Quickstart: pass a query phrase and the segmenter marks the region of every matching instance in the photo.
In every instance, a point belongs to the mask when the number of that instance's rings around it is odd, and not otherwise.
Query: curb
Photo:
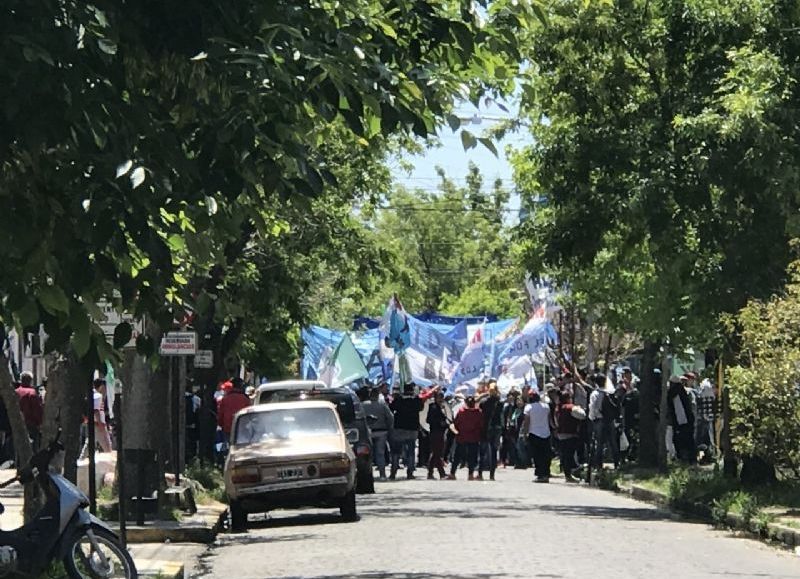
[[[146,568],[142,571],[137,569],[139,577],[157,577],[161,579],[184,579],[184,575],[185,567],[183,563],[171,562],[163,562],[163,567],[158,569],[152,568]]]
[[[206,508],[206,512],[192,521],[183,522],[171,521],[167,522],[163,521],[143,526],[131,525],[126,526],[126,535],[128,543],[162,543],[166,542],[179,543],[192,543],[209,544],[214,542],[218,533],[223,527],[227,513],[227,505],[217,504]],[[119,523],[113,523],[112,528],[115,532],[119,532]]]
[[[617,484],[614,492],[625,494],[636,500],[653,504],[671,511],[697,518],[710,524],[714,524],[711,512],[711,508],[707,505],[699,503],[683,503],[676,505],[671,504],[666,494],[634,484],[624,485]],[[748,525],[740,515],[733,513],[728,513],[725,521],[727,526],[734,530],[740,531],[755,539],[777,542],[790,549],[800,546],[800,531],[778,523],[768,523],[765,533],[759,532],[752,524]]]

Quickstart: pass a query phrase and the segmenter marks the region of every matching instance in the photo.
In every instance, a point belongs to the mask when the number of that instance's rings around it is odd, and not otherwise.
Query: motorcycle
[[[0,490],[18,481],[24,486],[37,481],[44,494],[46,503],[34,519],[18,529],[10,531],[0,531],[0,577],[14,573],[35,576],[43,572],[54,562],[61,561],[69,577],[77,579],[86,578],[113,578],[136,579],[138,575],[132,557],[121,544],[116,534],[104,522],[87,512],[90,501],[78,488],[62,476],[49,470],[49,466],[54,456],[62,449],[59,432],[48,447],[37,452],[24,467],[18,470],[16,477],[0,485]],[[5,510],[0,503],[0,514]]]

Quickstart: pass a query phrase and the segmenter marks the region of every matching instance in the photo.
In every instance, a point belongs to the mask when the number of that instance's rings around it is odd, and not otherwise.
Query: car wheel
[[[233,500],[230,504],[229,509],[231,525],[231,530],[234,532],[242,532],[247,530],[247,514],[238,501]]]
[[[340,513],[344,520],[348,522],[352,522],[357,520],[356,497],[355,490],[351,490],[344,497],[340,506]]]

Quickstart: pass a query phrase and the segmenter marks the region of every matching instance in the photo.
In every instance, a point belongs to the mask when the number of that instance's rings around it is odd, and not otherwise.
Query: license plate
[[[303,469],[300,467],[291,467],[289,468],[278,469],[277,474],[278,478],[283,480],[301,478],[303,475]]]

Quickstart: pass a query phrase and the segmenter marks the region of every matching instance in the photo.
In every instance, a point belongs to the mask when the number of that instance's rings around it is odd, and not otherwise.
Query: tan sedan
[[[279,508],[291,508],[311,506],[338,507],[344,519],[350,521],[357,519],[355,498],[356,460],[333,403],[319,401],[303,401],[247,407],[235,416],[232,430],[231,447],[225,466],[225,484],[230,503],[231,524],[235,531],[246,528],[248,514],[268,511]]]

